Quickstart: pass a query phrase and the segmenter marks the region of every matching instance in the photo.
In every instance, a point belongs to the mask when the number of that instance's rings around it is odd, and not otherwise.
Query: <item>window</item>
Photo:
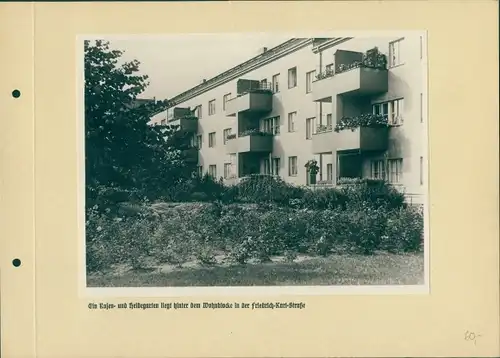
[[[388,102],[382,103],[378,103],[373,105],[373,114],[382,115],[387,116],[389,125],[403,125],[404,101],[401,97],[401,99],[393,100]]]
[[[388,162],[388,172],[389,176],[388,178],[388,182],[392,184],[397,184],[401,182],[402,176],[402,169],[403,161],[400,157],[396,159],[389,159]]]
[[[424,171],[423,158],[421,155],[420,160],[420,185],[423,185],[424,181]]]
[[[217,166],[215,165],[209,165],[209,175],[213,177],[213,178],[217,178]]]
[[[420,122],[423,123],[423,95],[424,94],[420,93]]]
[[[161,125],[166,125],[166,119],[162,119],[161,121]]]
[[[215,147],[216,143],[216,134],[215,132],[211,132],[210,134],[209,132],[209,138],[208,136],[209,145],[208,143],[209,148],[211,148]]]
[[[295,120],[297,113],[298,112],[292,112],[288,114],[288,132],[295,132]]]
[[[262,160],[262,174],[266,174],[267,175],[271,174],[271,169],[270,160],[267,158]]]
[[[307,140],[311,139],[313,134],[314,134],[314,122],[315,118],[313,117],[311,118],[307,118],[306,121],[306,138]]]
[[[289,89],[293,88],[297,86],[297,68],[295,67],[288,70],[288,87]]]
[[[215,99],[214,99],[210,101],[209,102],[209,110],[208,108],[209,113],[207,114],[211,115],[214,115],[216,112],[216,106]]]
[[[226,103],[230,100],[231,96],[231,93],[227,93],[229,94],[225,94],[223,97],[223,110],[227,109],[226,108]]]
[[[232,130],[231,128],[228,128],[223,130],[223,141],[224,145],[225,145],[228,139],[226,138],[231,134]]]
[[[375,160],[371,162],[371,178],[374,179],[385,180],[385,164],[383,160]]]
[[[196,148],[201,149],[202,147],[203,140],[202,139],[202,135],[197,135],[195,145]]]
[[[332,126],[332,114],[327,114],[326,117],[326,123],[327,127],[331,130]]]
[[[306,93],[310,93],[312,89],[312,83],[315,76],[316,71],[311,71],[306,73]]]
[[[297,161],[297,156],[292,156],[288,158],[289,172],[289,176],[297,176],[298,172]]]
[[[260,81],[260,88],[263,89],[267,89],[268,87],[267,83],[267,79],[264,79]]]
[[[389,43],[389,67],[393,67],[396,66],[401,65],[403,64],[401,51],[402,47],[402,43],[403,39],[399,39],[399,40]]]
[[[229,157],[229,162],[224,163],[224,179],[229,179],[234,178],[236,177],[235,173],[236,155],[237,154],[230,154]]]
[[[280,172],[280,164],[281,166],[280,159],[282,158],[276,157],[272,159],[271,174],[278,176],[279,176]]]
[[[224,179],[232,178],[231,177],[231,163],[224,163]]]
[[[233,178],[237,176],[236,173],[237,173],[236,166],[236,154],[230,154],[231,174],[230,177]]]
[[[198,166],[198,174],[199,176],[203,176],[203,166],[199,165],[201,166]]]
[[[280,116],[276,116],[278,117],[268,118],[261,121],[261,131],[264,132],[270,133],[274,135],[279,135],[280,133],[280,124],[281,126],[280,120]]]
[[[279,91],[279,74],[277,74],[272,77],[272,90],[274,93],[278,93]]]
[[[198,105],[200,106],[197,106],[195,110],[196,114],[196,117],[199,119],[203,118],[202,117],[202,105]]]
[[[326,170],[327,168],[327,181],[332,181],[333,179],[333,164],[331,163],[327,163]]]

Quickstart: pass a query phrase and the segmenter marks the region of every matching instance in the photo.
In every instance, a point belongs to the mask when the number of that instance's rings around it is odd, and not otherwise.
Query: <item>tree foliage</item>
[[[187,148],[190,138],[173,126],[152,126],[148,124],[153,115],[165,110],[170,103],[166,100],[139,101],[137,96],[144,92],[149,84],[147,75],[139,74],[139,61],[135,60],[127,62],[122,59],[123,51],[111,49],[109,41],[85,41],[85,153],[87,198],[91,199],[99,196],[100,188],[113,188],[149,196],[160,196],[163,189],[176,183],[189,176],[194,169],[193,165],[183,160],[183,149]]]

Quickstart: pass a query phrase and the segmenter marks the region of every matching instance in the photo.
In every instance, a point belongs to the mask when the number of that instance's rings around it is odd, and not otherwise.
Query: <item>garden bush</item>
[[[304,195],[299,205],[303,207],[316,210],[335,209],[344,207],[346,199],[344,194],[340,191],[334,188],[321,188],[314,190],[309,190],[305,191]]]
[[[385,233],[381,237],[381,248],[389,252],[395,253],[400,252],[413,252],[421,250],[423,245],[424,231],[424,221],[422,209],[419,207],[414,207],[410,206],[407,208],[402,208],[394,210],[388,214],[386,229]]]
[[[237,201],[249,203],[256,203],[260,202],[275,203],[282,205],[289,205],[290,200],[302,198],[305,189],[286,183],[282,178],[263,175],[254,175],[247,178],[236,185],[235,188]]]
[[[290,260],[300,254],[323,255],[354,252],[368,255],[380,250],[397,253],[421,250],[423,239],[423,218],[421,210],[401,203],[399,193],[394,193],[379,183],[354,183],[340,189],[330,189],[293,191],[286,185],[274,180],[271,185],[281,186],[283,192],[280,201],[274,196],[258,202],[258,194],[265,190],[260,181],[243,187],[227,188],[222,191],[231,190],[234,200],[223,200],[224,195],[204,203],[130,204],[126,210],[118,210],[120,217],[92,209],[87,216],[87,264],[90,271],[101,271],[115,264],[126,264],[136,268],[144,267],[153,262],[160,263],[164,262],[179,266],[188,261],[194,260],[205,265],[215,264],[217,255],[222,255],[232,262],[242,264],[254,259],[264,262],[273,256],[284,256]],[[238,203],[239,199],[249,201],[245,203]]]
[[[339,180],[339,192],[345,202],[352,204],[370,204],[376,206],[383,206],[389,209],[406,207],[404,194],[382,180],[349,178],[344,178]]]
[[[154,216],[138,215],[133,217],[117,218],[108,214],[103,214],[98,211],[98,208],[94,208],[88,215],[86,225],[86,260],[89,270],[94,271],[104,271],[116,264],[127,264],[136,269],[145,268],[147,260],[151,256],[154,245],[151,239],[157,228],[157,221]]]

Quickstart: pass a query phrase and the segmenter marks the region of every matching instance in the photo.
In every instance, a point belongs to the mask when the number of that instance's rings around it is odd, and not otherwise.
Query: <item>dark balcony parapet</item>
[[[244,113],[248,112],[259,113],[266,113],[272,111],[272,92],[268,90],[253,90],[253,91],[242,94],[227,101],[225,110],[226,116],[234,116],[238,113]]]
[[[273,148],[273,135],[269,133],[257,131],[251,131],[253,132],[242,133],[237,137],[228,137],[226,144],[226,152],[229,153],[262,152],[272,152]]]
[[[336,151],[358,150],[363,151],[385,151],[388,147],[388,137],[389,127],[360,127],[354,130],[348,129],[337,132],[333,132],[333,139]]]
[[[379,69],[367,67],[360,65],[334,75],[312,82],[312,97],[313,101],[319,101],[339,95],[351,94],[352,95],[372,95],[380,93],[387,92],[388,88],[388,71],[385,69]]]
[[[182,156],[185,161],[189,163],[194,163],[198,162],[198,149],[194,147],[190,148],[182,150]]]
[[[180,118],[179,119],[179,124],[180,130],[181,130],[192,133],[196,133],[198,130],[198,118],[194,116],[188,116]]]
[[[193,116],[193,114],[190,108],[184,107],[176,107],[168,109],[167,116],[167,121],[170,122],[177,120],[180,118]]]
[[[388,91],[388,75],[386,57],[375,48],[364,53],[340,50],[335,53],[335,68],[319,73],[312,85],[312,97],[313,101],[330,101],[330,98],[339,95],[372,95]]]
[[[251,112],[256,113],[264,113],[272,111],[272,94],[273,96],[272,88],[270,83],[262,83],[256,80],[240,79],[237,82],[237,96],[230,99],[225,103],[225,112],[226,116],[234,116],[239,113]]]

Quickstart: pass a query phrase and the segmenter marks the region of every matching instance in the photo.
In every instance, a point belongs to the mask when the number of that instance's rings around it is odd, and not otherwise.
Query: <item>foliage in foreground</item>
[[[89,271],[104,270],[114,264],[125,264],[140,268],[156,263],[169,263],[179,266],[193,260],[205,265],[213,265],[219,255],[234,263],[242,264],[253,258],[265,263],[272,256],[284,256],[291,260],[299,254],[324,255],[335,253],[358,253],[368,255],[380,250],[396,253],[417,251],[421,249],[423,238],[423,218],[420,210],[412,207],[389,208],[351,202],[344,210],[335,209],[315,210],[282,207],[272,204],[251,205],[247,204],[226,204],[216,203],[166,204],[137,208],[136,214],[119,219],[104,215],[96,211],[89,214],[86,227],[87,233],[87,263]]]

